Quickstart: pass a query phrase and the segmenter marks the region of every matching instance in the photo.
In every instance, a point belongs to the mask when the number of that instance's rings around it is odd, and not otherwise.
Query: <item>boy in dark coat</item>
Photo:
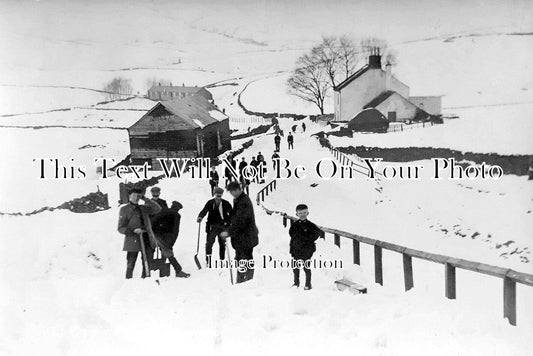
[[[178,211],[183,207],[181,203],[173,200],[171,207],[162,210],[157,214],[152,217],[152,227],[157,245],[161,250],[163,257],[167,258],[174,269],[177,277],[182,278],[187,278],[191,275],[183,271],[181,266],[175,257],[173,251],[173,246],[179,234],[181,216]]]
[[[162,209],[159,205],[150,199],[145,197],[143,189],[134,187],[129,192],[129,202],[120,208],[119,216],[118,229],[120,233],[125,235],[124,240],[123,251],[127,251],[127,260],[126,279],[131,279],[138,254],[141,250],[141,244],[140,239],[142,238],[144,242],[148,264],[153,258],[153,254],[155,247],[155,241],[149,238],[147,231],[150,223],[149,219],[149,215],[157,214]],[[146,272],[143,264],[142,278],[146,277]],[[145,204],[139,205],[139,200],[143,200]]]
[[[224,260],[225,256],[225,241],[220,235],[230,223],[230,216],[232,208],[231,204],[222,198],[224,190],[218,187],[214,189],[214,198],[207,201],[204,207],[200,212],[197,219],[199,224],[207,214],[206,233],[207,233],[205,249],[207,266],[210,266],[212,252],[212,248],[215,242],[215,240],[218,236],[219,250],[219,256],[220,260]]]
[[[289,230],[290,240],[290,253],[294,261],[301,261],[306,277],[306,281],[304,289],[308,290],[312,288],[311,281],[311,270],[304,264],[310,264],[309,260],[311,259],[313,254],[316,250],[315,242],[320,235],[321,231],[315,224],[306,219],[309,214],[307,205],[303,204],[299,204],[296,208],[296,213],[298,220],[292,222]],[[300,283],[300,271],[299,267],[293,268],[294,282],[294,286],[299,287]]]
[[[228,185],[227,189],[234,198],[233,208],[231,212],[231,220],[227,230],[220,234],[224,239],[231,235],[231,244],[235,251],[235,259],[240,265],[242,260],[249,267],[253,262],[253,248],[258,245],[258,230],[255,223],[255,218],[252,201],[243,191],[238,182],[232,182]],[[254,269],[250,268],[245,271],[237,271],[237,283],[241,283],[253,279],[254,273]]]

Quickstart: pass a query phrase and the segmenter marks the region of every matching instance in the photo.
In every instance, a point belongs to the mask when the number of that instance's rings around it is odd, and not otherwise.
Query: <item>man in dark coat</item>
[[[217,170],[216,172],[216,167],[212,166],[214,167],[211,167],[210,175],[210,179],[209,181],[211,189],[211,195],[213,195],[214,191],[215,188],[218,187],[219,181],[219,176]]]
[[[293,142],[294,144],[294,138],[292,134],[293,133],[289,133],[288,137],[287,135],[288,149],[294,149]]]
[[[179,232],[181,217],[179,210],[183,207],[181,203],[173,200],[171,208],[162,209],[158,214],[152,216],[152,227],[157,245],[161,250],[163,257],[167,258],[174,269],[177,277],[182,278],[187,278],[191,275],[183,271],[173,252],[173,247],[177,239]]]
[[[206,233],[207,233],[205,249],[206,253],[206,263],[209,267],[211,264],[212,248],[215,242],[215,240],[218,236],[219,250],[219,256],[220,260],[224,260],[225,256],[225,240],[220,236],[229,224],[232,207],[230,203],[222,198],[224,191],[222,188],[217,187],[214,191],[214,198],[207,201],[204,207],[200,212],[197,219],[199,224],[207,214]]]
[[[160,198],[160,194],[161,190],[159,187],[155,187],[155,186],[151,188],[152,200],[156,202],[162,209],[168,209],[168,206],[166,201]]]
[[[274,139],[275,143],[275,151],[279,151],[280,149],[281,137],[279,133],[280,132],[278,132],[275,137]]]
[[[250,162],[250,166],[254,167],[256,170],[256,172],[258,172],[258,167],[260,163],[260,162],[254,157],[253,156]],[[258,182],[258,178],[259,174],[257,173],[255,176],[253,180],[254,183],[256,183]]]
[[[158,204],[144,196],[144,190],[139,188],[134,187],[129,192],[129,202],[120,208],[119,216],[118,229],[120,233],[125,235],[124,241],[123,250],[127,252],[127,261],[126,278],[131,279],[138,254],[141,250],[141,244],[140,239],[143,239],[146,252],[146,256],[149,264],[153,258],[153,254],[155,247],[155,242],[150,239],[147,232],[150,227],[150,220],[149,215],[157,214],[162,209]],[[143,265],[142,277],[144,278],[147,273]],[[145,204],[139,205],[139,200],[143,200]]]
[[[239,175],[242,175],[243,171],[247,166],[248,165],[247,162],[246,162],[244,157],[243,156],[239,164]]]
[[[253,248],[258,245],[258,230],[255,223],[255,217],[252,203],[249,197],[243,192],[238,182],[232,182],[228,185],[227,189],[234,198],[233,208],[231,212],[231,217],[230,224],[226,230],[221,234],[223,238],[231,236],[231,244],[235,251],[235,259],[240,266],[252,267],[250,268],[237,268],[237,283],[241,283],[253,279],[254,274],[253,263]]]
[[[311,271],[308,267],[313,254],[316,250],[315,242],[321,234],[321,230],[313,223],[306,219],[309,213],[308,208],[305,204],[299,204],[296,208],[296,213],[298,220],[292,222],[289,230],[290,240],[290,247],[289,251],[294,261],[295,260],[302,264],[306,277],[306,281],[304,289],[308,290],[312,288],[311,281]],[[299,287],[300,283],[299,274],[300,276],[300,271],[299,267],[293,267],[294,282],[294,286]]]

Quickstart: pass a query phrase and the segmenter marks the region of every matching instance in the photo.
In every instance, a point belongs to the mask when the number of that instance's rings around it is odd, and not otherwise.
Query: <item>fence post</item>
[[[273,186],[274,184],[274,189],[276,189],[277,182],[275,179],[273,182],[274,183]]]
[[[360,245],[359,241],[354,239],[353,242],[353,263],[359,265],[360,265]]]
[[[287,219],[284,215],[283,217],[283,226],[286,227],[287,227]]]
[[[340,236],[338,234],[334,234],[334,244],[340,248]]]
[[[322,229],[320,233],[320,238],[324,239],[325,241],[325,233]]]
[[[456,299],[456,271],[454,266],[448,263],[445,263],[445,294],[446,298],[451,299]]]
[[[414,286],[413,272],[412,263],[412,256],[411,256],[407,254],[403,253],[403,263],[404,277],[405,291],[407,291],[413,288]]]
[[[375,282],[381,285],[383,285],[383,278],[382,257],[382,249],[380,246],[374,245],[374,253],[375,273]]]
[[[504,318],[507,318],[511,325],[516,326],[516,282],[508,277],[504,277],[504,287],[503,285],[504,291]]]
[[[265,199],[265,195],[264,190],[261,190],[261,200],[264,201]]]

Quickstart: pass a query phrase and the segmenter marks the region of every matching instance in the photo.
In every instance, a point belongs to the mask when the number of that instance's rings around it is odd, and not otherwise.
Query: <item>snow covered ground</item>
[[[415,2],[401,6],[372,2],[307,3],[303,12],[300,3],[236,1],[230,6],[222,2],[173,3],[120,2],[63,4],[48,2],[0,4],[0,164],[0,213],[23,212],[56,205],[99,189],[108,194],[111,209],[93,214],[75,214],[61,210],[23,217],[0,215],[0,287],[0,354],[23,355],[34,353],[76,355],[186,352],[198,354],[249,352],[257,355],[312,350],[314,354],[353,351],[366,355],[528,355],[531,348],[530,336],[533,329],[532,288],[518,285],[518,327],[510,327],[502,317],[502,280],[458,270],[458,300],[450,301],[443,298],[443,266],[414,260],[415,290],[403,293],[400,256],[384,251],[384,287],[373,284],[372,250],[362,245],[362,267],[352,266],[351,247],[343,240],[341,250],[333,246],[331,236],[318,243],[317,256],[344,261],[344,269],[315,271],[313,291],[292,290],[290,270],[260,269],[251,283],[230,287],[228,271],[196,270],[192,258],[196,250],[196,215],[208,197],[208,182],[164,180],[160,184],[165,199],[183,202],[181,233],[174,251],[187,272],[193,273],[189,280],[123,280],[125,260],[121,236],[116,232],[118,180],[96,180],[94,157],[122,159],[130,152],[126,129],[154,104],[141,98],[96,105],[106,99],[98,90],[116,76],[132,81],[133,95],[144,95],[151,83],[159,81],[190,85],[220,85],[210,89],[218,106],[233,118],[248,118],[237,104],[239,92],[247,109],[269,112],[317,113],[316,109],[286,94],[285,79],[296,58],[327,33],[385,37],[399,54],[399,64],[393,71],[410,86],[413,95],[442,94],[446,111],[462,118],[436,127],[382,135],[357,135],[354,139],[330,138],[336,146],[361,145],[384,147],[426,146],[505,154],[531,154],[532,72],[530,57],[533,36],[504,35],[532,31],[531,3],[519,2],[458,3],[451,7]],[[311,208],[311,220],[324,225],[424,250],[485,262],[531,273],[532,185],[520,177],[507,176],[497,182],[382,183],[383,193],[377,192],[375,182],[360,178],[348,183],[314,179],[283,181],[265,203],[271,209],[292,211],[297,202],[307,202]],[[288,237],[278,216],[268,216],[256,208],[261,243],[255,254],[288,259]],[[88,176],[85,180],[40,180],[33,159],[48,157],[87,166]],[[330,156],[308,133],[322,130],[309,122],[307,134],[296,134],[296,151],[282,154],[311,168],[317,159]],[[332,282],[344,276],[369,287],[367,296],[337,291]],[[268,159],[272,153],[273,136],[254,137],[254,146],[243,153],[247,159],[261,151]],[[231,126],[245,132],[252,119]],[[286,131],[293,123],[288,119],[281,124]],[[247,139],[232,143],[234,148]]]
[[[62,211],[48,212],[28,217],[0,217],[1,236],[23,236],[23,238],[2,239],[0,249],[6,253],[0,264],[2,283],[7,287],[0,300],[3,322],[0,332],[3,336],[0,346],[3,353],[17,355],[26,354],[38,346],[42,352],[78,355],[183,351],[201,353],[233,354],[236,349],[260,355],[281,352],[341,352],[354,348],[367,355],[424,353],[438,355],[460,354],[477,355],[526,355],[529,348],[528,338],[533,328],[530,302],[533,290],[518,286],[519,327],[511,327],[501,316],[501,280],[458,270],[458,300],[450,301],[443,297],[443,266],[414,260],[415,290],[403,293],[400,255],[384,252],[384,288],[373,283],[372,249],[363,245],[361,267],[352,265],[351,246],[343,240],[341,250],[333,245],[331,236],[318,242],[316,258],[342,260],[344,268],[315,270],[313,275],[314,289],[310,292],[291,289],[291,271],[260,267],[253,282],[231,287],[227,270],[196,270],[192,257],[195,252],[197,227],[194,219],[208,196],[208,182],[166,179],[160,183],[164,198],[183,202],[181,233],[175,248],[178,259],[193,276],[189,280],[162,278],[158,284],[151,280],[122,280],[125,258],[121,251],[122,237],[115,231],[118,207],[112,203],[112,209],[94,214],[76,214]],[[477,258],[495,261],[495,257],[479,243],[459,245],[461,240],[427,235],[431,242],[426,245],[422,240],[428,230],[417,215],[406,221],[408,210],[386,217],[394,205],[375,205],[381,195],[373,189],[375,182],[362,179],[346,184],[308,179],[301,182],[280,181],[276,192],[268,197],[265,203],[269,207],[291,211],[297,202],[308,202],[312,221],[380,238],[390,234],[388,240],[414,247],[435,246],[442,254],[470,248]],[[288,236],[278,215],[269,216],[256,206],[256,211],[261,243],[254,253],[258,261],[271,256],[276,259],[288,259]],[[329,152],[319,146],[314,138],[297,133],[294,153],[282,150],[283,155],[306,165],[321,157],[329,157]],[[349,278],[368,287],[368,295],[352,295],[349,291],[338,292],[332,283],[339,278]],[[273,147],[272,134],[254,138],[254,145],[243,154],[248,159],[260,151],[268,158]],[[112,202],[119,198],[114,180],[106,189]],[[60,190],[58,186],[46,188],[48,192]],[[26,251],[23,256],[7,251]],[[320,183],[315,189],[308,186],[313,182]],[[311,132],[319,129],[308,122]],[[259,187],[252,186],[252,198]],[[384,194],[391,194],[385,186]]]

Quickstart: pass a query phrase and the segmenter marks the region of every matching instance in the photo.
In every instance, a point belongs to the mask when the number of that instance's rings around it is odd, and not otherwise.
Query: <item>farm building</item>
[[[205,87],[191,86],[186,86],[182,84],[182,86],[173,86],[171,82],[170,85],[166,86],[160,83],[157,85],[153,85],[148,91],[148,98],[154,100],[162,101],[190,97],[195,95],[204,97],[207,100],[211,102],[213,101],[213,97],[211,93]]]
[[[168,101],[159,102],[128,129],[132,164],[138,164],[148,161],[157,166],[156,158],[171,158],[216,157],[231,148],[229,121],[228,117],[224,114],[214,105],[201,96],[194,96]]]
[[[391,122],[398,121],[402,122],[424,120],[436,117],[441,114],[441,96],[423,96],[409,97],[410,88],[391,74],[391,65],[387,64],[383,70],[379,50],[374,50],[369,57],[368,63],[334,88],[334,121],[350,121],[360,112],[365,109],[374,108],[378,110]]]
[[[389,126],[389,121],[385,117],[378,109],[373,108],[365,109],[356,115],[348,124],[348,128],[353,131],[364,132],[386,132]]]

